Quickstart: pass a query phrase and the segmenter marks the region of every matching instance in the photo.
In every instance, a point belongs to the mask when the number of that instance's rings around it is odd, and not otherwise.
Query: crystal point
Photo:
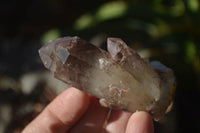
[[[51,41],[41,48],[39,51],[40,56],[46,68],[51,70],[55,77],[72,86],[82,90],[99,98],[102,106],[105,106],[110,108],[121,109],[132,112],[140,110],[149,112],[155,120],[159,120],[165,113],[172,100],[172,96],[175,89],[175,78],[172,70],[168,68],[159,62],[155,61],[150,63],[139,56],[134,50],[130,48],[119,38],[108,38],[108,52],[105,51],[77,37],[65,37]]]

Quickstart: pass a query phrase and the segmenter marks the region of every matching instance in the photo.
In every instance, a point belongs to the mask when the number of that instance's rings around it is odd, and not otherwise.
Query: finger
[[[112,110],[110,117],[108,121],[108,123],[106,127],[106,132],[111,133],[125,133],[127,124],[128,121],[130,116],[131,116],[131,113],[123,111]]]
[[[74,88],[69,88],[52,101],[54,102],[49,104],[39,116],[34,120],[24,129],[23,133],[61,133],[65,132],[71,128],[74,123],[78,121],[80,117],[81,117],[88,107],[89,103],[89,98],[87,94]]]
[[[130,118],[128,122],[127,127],[126,133],[153,133],[154,131],[153,122],[151,117],[148,113],[144,112],[140,111],[142,112],[137,112],[133,114]]]
[[[103,131],[103,126],[109,109],[101,106],[99,103],[99,99],[95,98],[96,97],[91,97],[90,102],[90,103],[89,107],[87,111],[79,121],[70,131],[70,133],[99,133]]]

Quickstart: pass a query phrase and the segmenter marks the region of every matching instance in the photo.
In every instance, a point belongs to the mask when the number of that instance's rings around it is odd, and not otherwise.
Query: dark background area
[[[56,95],[54,89],[48,86],[47,82],[43,79],[34,84],[34,88],[30,93],[26,93],[22,88],[22,77],[28,73],[39,73],[45,71],[38,55],[38,49],[47,42],[58,37],[69,36],[73,36],[77,35],[86,40],[94,43],[106,49],[106,37],[121,37],[131,47],[138,51],[141,56],[150,58],[150,60],[158,60],[173,69],[175,73],[177,81],[177,88],[174,97],[174,106],[171,112],[160,122],[155,122],[155,132],[162,133],[182,133],[191,132],[195,133],[200,132],[199,98],[200,94],[200,4],[200,0],[129,0],[125,1],[121,0],[116,1],[106,0],[13,0],[1,0],[0,3],[0,132],[11,132],[15,133],[20,132],[23,127],[37,115]]]

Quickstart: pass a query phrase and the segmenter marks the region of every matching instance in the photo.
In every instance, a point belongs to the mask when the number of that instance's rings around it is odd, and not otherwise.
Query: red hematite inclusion
[[[119,38],[108,38],[108,52],[101,49],[77,37],[64,37],[49,42],[39,50],[40,56],[46,68],[51,70],[56,78],[70,85],[95,96],[99,98],[101,105],[111,108],[120,109],[133,112],[140,110],[149,112],[155,120],[160,120],[172,103],[172,98],[175,88],[175,78],[172,70],[157,61],[149,62],[140,57],[134,50],[130,48]]]

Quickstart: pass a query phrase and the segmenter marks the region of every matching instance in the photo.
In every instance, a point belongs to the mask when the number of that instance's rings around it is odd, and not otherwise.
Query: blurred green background
[[[32,73],[32,78],[34,74],[45,70],[40,60],[37,52],[40,47],[50,40],[65,36],[78,36],[99,46],[106,49],[106,37],[118,37],[123,39],[131,47],[138,51],[141,56],[153,60],[158,60],[173,69],[175,73],[177,81],[177,89],[174,98],[174,106],[171,112],[160,122],[155,122],[155,133],[182,133],[191,132],[195,133],[200,132],[200,108],[199,110],[200,87],[200,0],[119,0],[115,1],[107,0],[17,0],[1,0],[0,3],[0,132],[18,132],[32,119],[38,114],[37,109],[46,105],[56,95],[52,92],[49,92],[50,88],[46,86],[46,82],[34,82],[34,89],[27,93],[26,87],[22,88],[22,77],[28,73]],[[33,84],[31,79],[28,85]],[[43,90],[45,85],[47,90]],[[33,106],[36,108],[31,108]]]

